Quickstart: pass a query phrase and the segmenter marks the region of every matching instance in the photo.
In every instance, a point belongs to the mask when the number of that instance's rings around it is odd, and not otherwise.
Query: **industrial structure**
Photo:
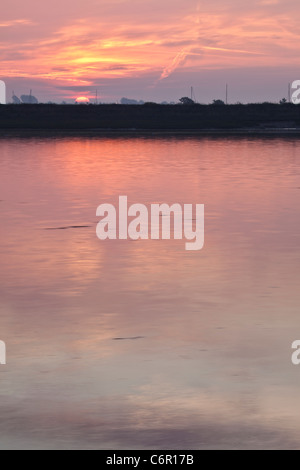
[[[21,95],[20,99],[16,96],[14,92],[13,91],[12,100],[13,104],[37,104],[39,103],[37,98],[36,97],[32,95],[32,90],[30,90],[30,94],[28,95]]]

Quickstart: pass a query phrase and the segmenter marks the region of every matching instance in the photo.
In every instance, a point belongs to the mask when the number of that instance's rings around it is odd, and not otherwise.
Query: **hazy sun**
[[[89,103],[89,99],[86,97],[79,97],[76,99],[76,103],[79,104],[87,104]]]

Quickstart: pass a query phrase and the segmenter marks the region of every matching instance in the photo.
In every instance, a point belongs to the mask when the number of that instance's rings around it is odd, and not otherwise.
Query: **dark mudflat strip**
[[[136,340],[143,339],[146,337],[142,336],[138,336],[134,337],[117,337],[112,339],[115,341],[119,341],[132,340]]]
[[[291,137],[300,138],[300,128],[291,129],[287,128],[262,129],[252,128],[248,129],[220,129],[182,130],[178,129],[168,130],[134,129],[111,130],[113,129],[80,129],[76,130],[68,129],[16,129],[0,129],[0,139],[5,138],[79,138],[81,137],[86,138],[90,137],[93,138],[149,138],[155,137],[159,138],[170,137],[179,139],[189,137],[199,138],[212,137],[218,138],[231,137],[267,137],[271,138],[286,137]]]
[[[90,225],[80,225],[76,226],[66,226],[61,227],[45,228],[44,230],[50,231],[57,230],[64,230],[75,229],[88,228],[93,227]]]

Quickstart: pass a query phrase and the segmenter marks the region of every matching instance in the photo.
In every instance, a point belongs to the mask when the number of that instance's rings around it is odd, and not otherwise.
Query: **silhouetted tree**
[[[284,99],[280,100],[280,104],[282,105],[287,103],[288,102],[286,98],[282,98]]]
[[[225,102],[223,100],[217,99],[219,100],[213,100],[213,103],[212,104],[216,106],[221,106],[225,105]]]
[[[193,105],[196,103],[193,100],[187,97],[184,97],[179,100],[181,104],[186,105]]]

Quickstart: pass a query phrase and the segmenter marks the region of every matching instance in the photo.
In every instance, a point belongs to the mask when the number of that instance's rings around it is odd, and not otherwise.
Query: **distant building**
[[[122,98],[120,102],[123,105],[143,105],[144,103],[144,101],[138,101],[133,99],[123,98]]]
[[[14,93],[13,91],[12,100],[13,104],[21,104],[21,101]]]
[[[21,100],[23,104],[38,104],[38,101],[36,97],[31,94],[29,95],[21,95]]]

